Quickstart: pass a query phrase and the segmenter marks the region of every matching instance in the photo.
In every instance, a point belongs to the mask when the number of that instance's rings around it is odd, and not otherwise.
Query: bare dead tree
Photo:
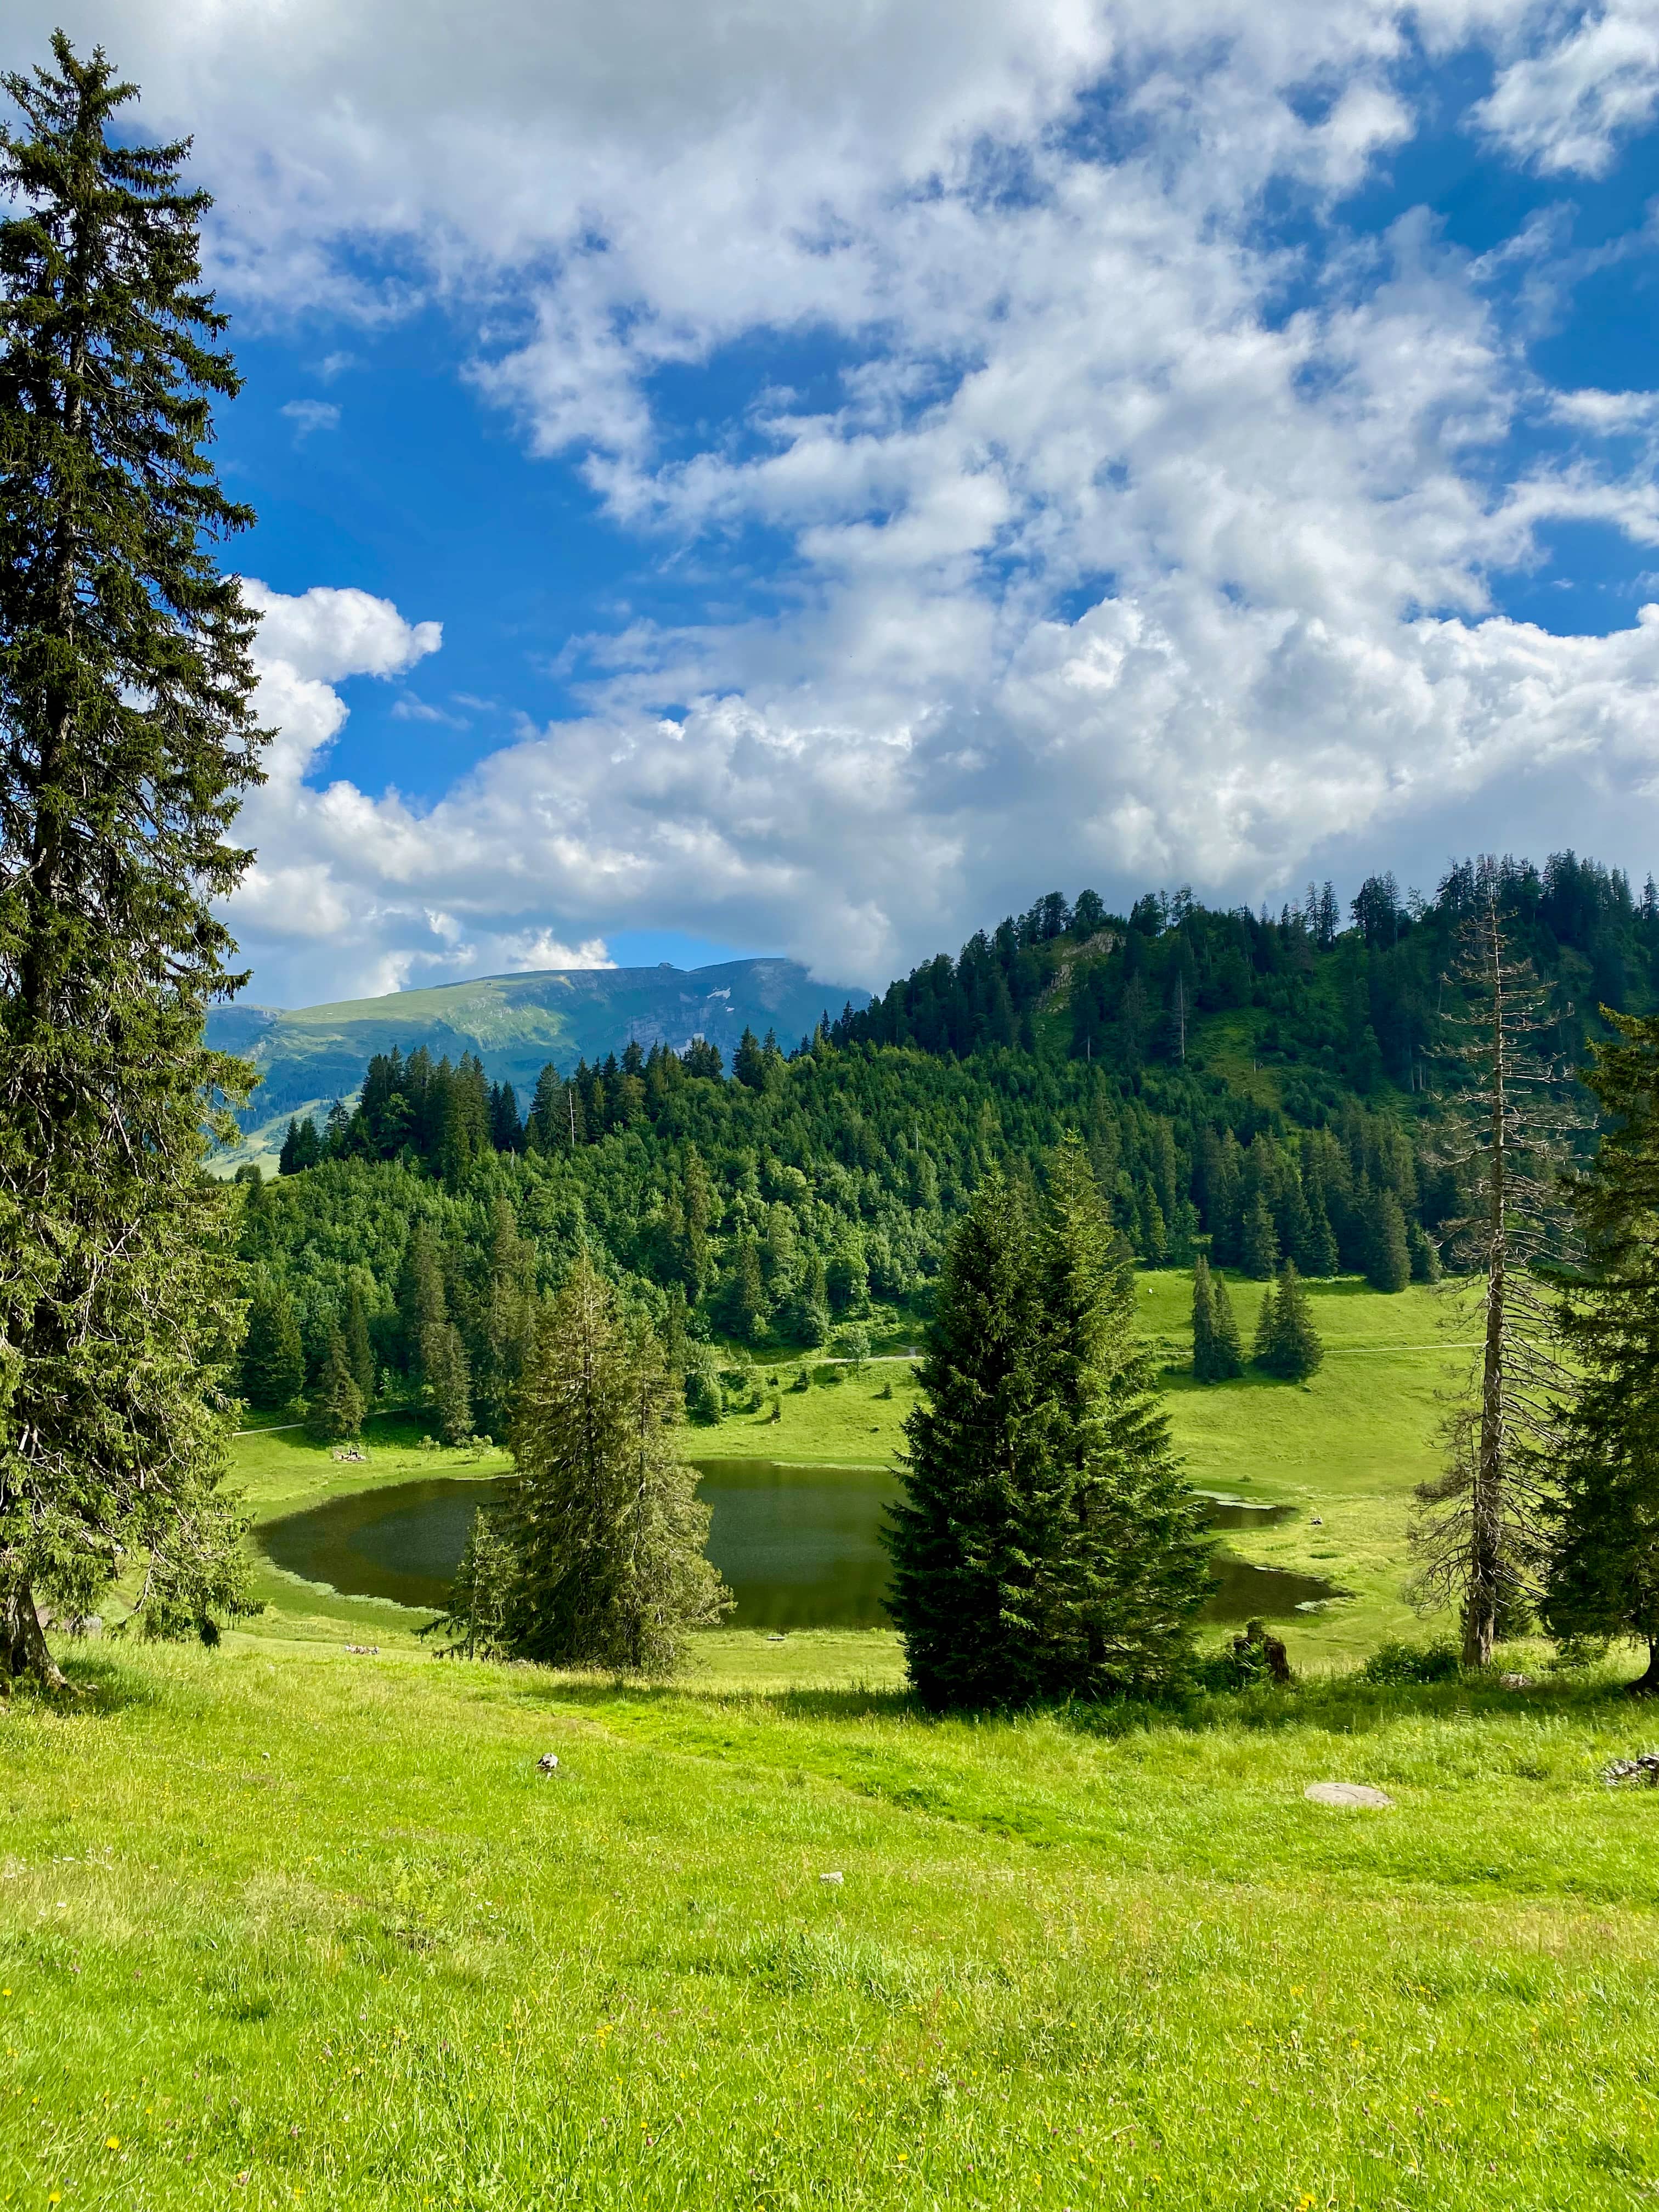
[[[1455,1175],[1468,1211],[1446,1228],[1447,1256],[1464,1280],[1448,1279],[1455,1328],[1468,1325],[1468,1276],[1480,1279],[1480,1342],[1465,1384],[1451,1397],[1443,1430],[1444,1471],[1419,1487],[1411,1539],[1418,1563],[1410,1593],[1423,1610],[1455,1603],[1462,1612],[1464,1664],[1488,1666],[1495,1638],[1527,1615],[1540,1588],[1546,1547],[1541,1472],[1553,1446],[1556,1412],[1568,1378],[1559,1360],[1556,1299],[1540,1269],[1567,1257],[1571,1234],[1559,1176],[1574,1131],[1584,1125],[1569,1097],[1570,1073],[1539,1046],[1557,1024],[1544,988],[1512,948],[1499,904],[1499,869],[1486,857],[1477,870],[1477,907],[1463,925],[1443,1019],[1452,1037],[1444,1056],[1462,1065],[1465,1079],[1447,1094],[1445,1133],[1437,1156]]]

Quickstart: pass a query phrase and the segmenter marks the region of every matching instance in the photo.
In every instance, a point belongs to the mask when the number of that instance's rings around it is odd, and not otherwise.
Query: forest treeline
[[[875,1306],[925,1307],[952,1226],[991,1170],[1040,1179],[1042,1160],[1068,1129],[1079,1133],[1115,1226],[1141,1262],[1189,1264],[1197,1253],[1266,1280],[1288,1261],[1304,1278],[1358,1272],[1383,1291],[1439,1273],[1438,1234],[1462,1201],[1432,1146],[1446,1066],[1396,1085],[1376,1069],[1400,1031],[1387,1009],[1411,999],[1409,1060],[1437,1041],[1451,938],[1474,896],[1474,868],[1460,866],[1413,908],[1385,877],[1366,883],[1342,928],[1330,887],[1273,920],[1151,896],[1119,921],[1086,891],[1073,905],[1056,896],[895,987],[866,1014],[846,1015],[790,1052],[746,1034],[728,1076],[714,1047],[629,1048],[598,1066],[545,1070],[526,1108],[469,1055],[457,1067],[420,1051],[375,1058],[356,1105],[291,1127],[281,1180],[249,1191],[242,1239],[258,1291],[248,1379],[255,1403],[286,1403],[296,1358],[314,1383],[335,1331],[355,1332],[365,1389],[465,1389],[470,1419],[500,1419],[514,1358],[501,1350],[507,1279],[548,1291],[582,1247],[665,1326],[762,1346],[817,1346]],[[1553,991],[1552,1051],[1566,1076],[1603,988],[1638,1007],[1652,1000],[1659,923],[1651,883],[1638,902],[1620,873],[1561,854],[1541,868],[1506,861],[1498,872],[1507,915]],[[1206,1063],[1204,1017],[1234,1004],[1267,1008],[1259,1055],[1310,1054],[1270,1107]],[[1030,1040],[953,1046],[949,1010],[985,997],[986,948]],[[1136,998],[1176,1017],[1133,1050]],[[281,1390],[261,1370],[271,1328],[288,1341]],[[414,1290],[416,1251],[441,1291],[442,1340],[433,1337],[434,1297]],[[880,1028],[913,1012],[923,1033],[888,1042]]]
[[[1188,892],[1146,894],[1125,917],[1112,916],[1091,890],[1070,905],[1056,892],[969,941],[955,961],[942,954],[897,981],[864,1012],[845,1011],[830,1032],[836,1043],[902,1044],[958,1057],[997,1046],[1054,1048],[1127,1071],[1204,1060],[1197,1033],[1205,1017],[1244,1009],[1264,1010],[1269,1018],[1251,1024],[1255,1056],[1284,1070],[1285,1105],[1295,1119],[1313,1122],[1349,1091],[1369,1098],[1393,1086],[1413,1094],[1436,1084],[1443,988],[1458,932],[1476,908],[1478,866],[1467,859],[1449,868],[1431,899],[1403,896],[1392,873],[1368,878],[1352,902],[1345,927],[1333,884],[1309,885],[1304,901],[1270,914],[1206,908]],[[1659,1001],[1659,888],[1650,875],[1638,899],[1624,873],[1565,851],[1543,866],[1507,858],[1497,865],[1498,908],[1510,942],[1558,992],[1555,1052],[1564,1066],[1579,1066],[1589,1037],[1606,1037],[1599,1005],[1641,1013]]]

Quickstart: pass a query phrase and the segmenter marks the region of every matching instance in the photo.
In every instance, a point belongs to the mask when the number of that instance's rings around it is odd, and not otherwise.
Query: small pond
[[[881,1626],[889,1565],[878,1539],[883,1510],[897,1494],[896,1480],[885,1469],[713,1459],[699,1464],[700,1490],[712,1513],[708,1552],[738,1601],[732,1624],[758,1628]],[[432,1478],[355,1493],[266,1525],[258,1534],[274,1565],[345,1594],[390,1599],[410,1607],[434,1610],[443,1603],[475,1510],[505,1494],[502,1479]],[[1215,1588],[1203,1618],[1216,1622],[1241,1621],[1255,1614],[1279,1620],[1334,1594],[1334,1585],[1317,1577],[1255,1565],[1221,1552],[1212,1563]],[[1217,1527],[1261,1526],[1291,1516],[1294,1508],[1261,1508],[1227,1498],[1206,1502]]]

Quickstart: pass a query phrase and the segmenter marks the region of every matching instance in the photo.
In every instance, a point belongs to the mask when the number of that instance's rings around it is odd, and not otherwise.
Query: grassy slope
[[[0,2203],[78,2207],[854,2207],[1183,2205],[1279,2212],[1353,2205],[1426,2212],[1637,2206],[1659,2185],[1649,2024],[1658,1994],[1651,1801],[1602,1789],[1598,1765],[1632,1741],[1628,1708],[1594,1689],[1258,1696],[1103,1736],[1065,1721],[924,1723],[884,1694],[641,1692],[533,1673],[389,1656],[370,1660],[248,1641],[234,1651],[82,1653],[76,1670],[93,1695],[71,1712],[18,1706],[5,1722],[0,1896]],[[1381,1783],[1397,1800],[1387,1814],[1325,1812],[1304,1802],[1305,1783],[1331,1777]]]
[[[216,1654],[82,1645],[69,1662],[86,1694],[70,1710],[16,1703],[0,1727],[0,2203],[105,2208],[643,2208],[1208,2206],[1248,2212],[1637,2207],[1659,2190],[1649,2022],[1659,1995],[1651,1798],[1607,1791],[1598,1770],[1646,1736],[1609,1680],[1384,1692],[1337,1678],[1166,1714],[927,1723],[896,1692],[892,1640],[879,1635],[704,1638],[689,1677],[663,1691],[426,1658],[400,1608],[337,1601],[273,1577],[277,1607]],[[1310,1390],[1176,1391],[1173,1408],[1196,1474],[1218,1488],[1320,1502],[1357,1618],[1301,1629],[1303,1651],[1329,1656],[1387,1611],[1437,1359],[1426,1298],[1379,1300],[1336,1286],[1322,1297],[1331,1360]],[[730,1422],[698,1440],[730,1455],[862,1458],[905,1407],[872,1396],[891,1368],[786,1401],[784,1423]],[[433,1472],[408,1423],[386,1422],[369,1469],[340,1468],[291,1432],[267,1431],[240,1448],[259,1512],[289,1510],[338,1485]],[[1316,1809],[1302,1795],[1313,1779],[1370,1781],[1396,1800],[1379,1815]],[[1155,1276],[1140,1285],[1151,1328],[1174,1338],[1183,1285]],[[1319,1543],[1302,1522],[1244,1547]]]
[[[1170,1363],[1170,1409],[1177,1441],[1196,1485],[1255,1501],[1297,1504],[1298,1518],[1276,1529],[1228,1533],[1228,1546],[1253,1560],[1320,1573],[1355,1595],[1322,1616],[1294,1616],[1285,1626],[1299,1665],[1349,1663],[1389,1633],[1412,1632],[1416,1625],[1399,1594],[1407,1565],[1405,1538],[1411,1487],[1434,1467],[1435,1392],[1454,1372],[1446,1341],[1447,1301],[1419,1289],[1384,1298],[1351,1281],[1310,1286],[1329,1354],[1322,1373],[1302,1388],[1252,1379],[1200,1390],[1181,1370],[1189,1355],[1188,1278],[1171,1271],[1139,1279],[1145,1326]],[[900,1424],[916,1392],[906,1364],[883,1360],[833,1386],[781,1391],[781,1420],[744,1415],[688,1434],[693,1456],[884,1463],[901,1442]],[[264,1434],[240,1443],[240,1473],[258,1518],[270,1518],[351,1488],[435,1473],[497,1472],[507,1462],[416,1452],[416,1425],[401,1418],[373,1423],[369,1467],[338,1466],[297,1431]],[[332,1598],[264,1569],[259,1590],[273,1605],[259,1632],[386,1642],[406,1638],[416,1618],[394,1604]],[[853,1636],[791,1639],[804,1668],[816,1670],[827,1647],[843,1654],[866,1680],[896,1682],[899,1668],[891,1638],[878,1632]],[[703,1638],[698,1664],[731,1680],[749,1680],[760,1639],[752,1632]],[[1252,1331],[1261,1287],[1237,1279],[1231,1285],[1243,1333]],[[795,1365],[760,1364],[787,1385]]]

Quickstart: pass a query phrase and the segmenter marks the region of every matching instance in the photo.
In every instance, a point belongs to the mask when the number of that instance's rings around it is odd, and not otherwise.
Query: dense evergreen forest
[[[542,1076],[526,1110],[471,1058],[434,1065],[423,1052],[375,1059],[355,1106],[290,1128],[280,1181],[246,1188],[243,1246],[258,1287],[247,1376],[255,1402],[282,1403],[319,1370],[338,1330],[368,1393],[420,1389],[444,1401],[448,1431],[499,1426],[521,1353],[529,1305],[584,1246],[686,1346],[712,1335],[772,1350],[823,1345],[839,1322],[926,1309],[950,1229],[988,1169],[1033,1175],[1067,1128],[1079,1132],[1118,1227],[1145,1263],[1189,1262],[1197,1250],[1264,1278],[1286,1258],[1305,1276],[1358,1271],[1385,1291],[1438,1273],[1436,1233],[1460,1204],[1431,1141],[1450,1065],[1437,1055],[1453,938],[1475,894],[1473,866],[1452,868],[1431,902],[1403,902],[1391,878],[1368,880],[1343,927],[1330,885],[1276,917],[1207,910],[1184,893],[1148,896],[1119,918],[1087,890],[1071,906],[1057,894],[896,983],[865,1012],[848,1012],[791,1051],[745,1035],[728,1077],[714,1047],[641,1051]],[[1569,1081],[1604,1003],[1644,1011],[1659,997],[1659,894],[1569,854],[1502,868],[1503,902],[1517,940],[1551,988],[1553,1029],[1545,1042]]]

